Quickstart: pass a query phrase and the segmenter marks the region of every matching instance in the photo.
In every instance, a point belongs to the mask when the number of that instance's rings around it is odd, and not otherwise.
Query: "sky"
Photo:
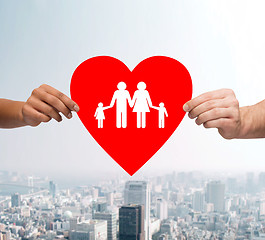
[[[209,91],[221,88],[230,88],[234,90],[241,106],[254,104],[264,99],[265,91],[265,75],[264,71],[265,59],[264,0],[226,0],[184,0],[144,0],[125,1],[121,0],[80,0],[76,1],[64,0],[26,0],[22,1],[8,0],[0,0],[0,97],[26,101],[33,89],[44,83],[48,84],[69,95],[71,77],[76,67],[87,58],[102,55],[107,55],[120,59],[132,70],[139,62],[150,56],[161,55],[172,57],[184,64],[189,71],[193,82],[193,96]],[[72,181],[74,179],[95,179],[103,176],[128,175],[122,168],[117,165],[91,137],[75,113],[73,119],[58,123],[54,121],[35,128],[29,127],[7,130],[0,130],[0,169],[44,176]],[[155,155],[136,173],[136,177],[145,174],[158,174],[171,171],[223,171],[228,172],[265,171],[264,139],[252,140],[225,140],[220,137],[215,129],[205,129],[197,125],[186,116],[173,135]]]

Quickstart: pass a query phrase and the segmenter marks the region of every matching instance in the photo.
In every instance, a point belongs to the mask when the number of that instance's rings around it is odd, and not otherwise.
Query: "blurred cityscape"
[[[255,174],[250,172],[232,177],[226,173],[214,174],[210,175],[206,173],[196,172],[175,172],[161,176],[150,176],[136,180],[132,178],[118,177],[108,180],[101,181],[94,185],[89,184],[73,187],[62,187],[53,180],[34,176],[28,176],[12,172],[0,171],[0,240],[23,239],[45,239],[49,240],[58,239],[83,240],[167,240],[175,239],[179,240],[190,239],[234,239],[238,240],[251,239],[265,239],[265,172]]]

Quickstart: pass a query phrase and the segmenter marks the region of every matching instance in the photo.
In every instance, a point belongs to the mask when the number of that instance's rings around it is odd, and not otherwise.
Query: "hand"
[[[196,118],[196,124],[199,125],[203,124],[204,128],[217,128],[221,136],[226,139],[230,139],[239,137],[240,132],[241,128],[241,116],[239,107],[239,103],[234,93],[231,89],[221,89],[214,91],[205,93],[185,103],[183,107],[184,111],[189,112],[188,116],[192,119]]]
[[[79,112],[79,108],[77,104],[64,94],[50,86],[43,83],[39,88],[34,89],[31,95],[23,106],[22,109],[22,118],[26,125],[34,126],[38,126],[42,122],[49,122],[52,118],[59,122],[62,121],[62,116],[61,118],[60,112],[69,119],[73,117],[71,111]]]

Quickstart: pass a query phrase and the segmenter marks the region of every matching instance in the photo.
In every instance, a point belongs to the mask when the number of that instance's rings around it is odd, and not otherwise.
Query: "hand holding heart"
[[[58,122],[62,122],[61,112],[66,118],[71,119],[72,117],[72,111],[78,112],[79,108],[77,104],[67,96],[61,92],[54,88],[48,85],[44,84],[39,87],[33,90],[31,95],[26,102],[22,105],[21,114],[21,118],[25,125],[38,126],[42,122],[48,122],[52,119],[54,119]]]
[[[238,138],[241,134],[244,135],[242,132],[242,126],[241,115],[238,101],[234,93],[231,89],[221,89],[214,91],[205,93],[187,102],[183,107],[184,111],[189,112],[188,116],[192,119],[196,119],[196,124],[199,125],[203,124],[204,128],[217,128],[221,136],[227,139]]]

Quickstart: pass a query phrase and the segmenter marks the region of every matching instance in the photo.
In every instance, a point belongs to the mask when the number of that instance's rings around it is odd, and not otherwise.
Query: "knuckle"
[[[41,121],[37,122],[35,122],[30,124],[31,127],[36,127],[40,125]]]
[[[215,116],[219,115],[220,113],[220,109],[218,108],[214,108],[212,111],[212,115]]]
[[[74,108],[76,104],[76,103],[71,100],[71,104],[69,105],[71,105],[71,109],[75,109]]]
[[[59,99],[63,98],[64,96],[65,95],[61,92],[58,92],[57,95]]]
[[[47,88],[48,85],[46,84],[42,84],[42,86],[41,84],[39,88]]]
[[[45,122],[45,123],[50,121],[51,119],[52,118],[48,117],[44,119],[43,118],[43,122]]]
[[[225,93],[230,94],[234,93],[233,92],[233,90],[228,88],[223,88],[225,89],[222,89]]]
[[[43,117],[42,114],[38,113],[36,113],[34,117],[35,121],[42,122],[43,121]]]
[[[235,116],[232,121],[231,123],[233,126],[238,125],[240,124],[240,120]]]
[[[227,89],[227,94],[233,96],[234,98],[235,94],[234,91],[231,89]]]
[[[28,103],[27,101],[23,106],[22,108],[22,112],[23,114],[27,114],[29,112],[30,108],[29,104]]]
[[[221,127],[225,127],[227,123],[225,123],[227,122],[223,120],[225,119],[219,119],[219,126]]]
[[[27,101],[25,105],[27,105],[24,107],[32,107],[34,104],[36,100],[36,98],[32,96],[27,100]]]
[[[49,104],[53,106],[57,105],[59,100],[55,98],[50,95],[48,97],[47,95],[47,100]]]
[[[36,96],[37,95],[39,94],[39,90],[40,89],[36,88],[32,91],[32,95]]]
[[[214,96],[213,92],[209,92],[205,94],[202,98],[203,101],[208,101],[214,98]]]
[[[47,114],[51,115],[52,113],[53,115],[54,111],[52,107],[47,107],[47,111],[46,109]]]
[[[70,114],[71,112],[68,108],[64,107],[61,112],[65,114],[64,115],[68,116],[69,112]]]
[[[70,111],[67,107],[63,106],[59,105],[61,106],[58,106],[57,110],[62,113],[66,116],[70,113]]]
[[[52,119],[50,117],[45,115],[39,114],[38,115],[36,118],[36,120],[40,123],[41,122],[45,122],[45,123],[50,121]]]
[[[214,106],[214,102],[212,101],[207,101],[205,104],[206,109],[212,109]]]
[[[231,119],[237,119],[238,114],[236,110],[232,107],[228,108],[229,110],[229,114],[231,117]]]
[[[236,107],[240,106],[239,105],[239,101],[235,98],[233,98],[233,100],[231,102],[232,105]]]

